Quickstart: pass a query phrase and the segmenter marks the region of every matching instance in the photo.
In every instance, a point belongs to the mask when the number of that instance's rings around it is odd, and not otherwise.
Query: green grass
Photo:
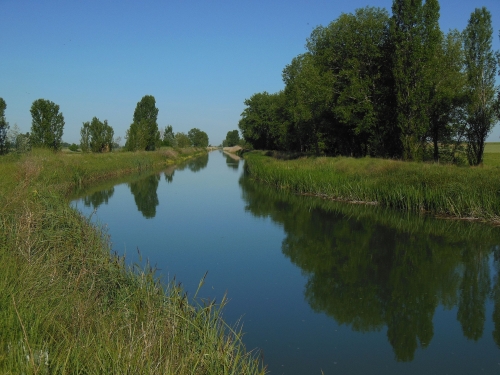
[[[489,142],[485,144],[485,148],[484,152],[487,153],[500,153],[500,142]]]
[[[199,151],[137,153],[85,154],[54,154],[48,151],[36,150],[28,155],[0,157],[0,181],[2,210],[0,214],[0,328],[0,374],[263,374],[264,370],[255,353],[247,351],[242,343],[240,329],[227,326],[221,318],[221,311],[226,301],[218,303],[190,302],[182,290],[174,284],[164,285],[159,282],[155,270],[148,267],[128,269],[121,258],[110,254],[110,244],[107,234],[69,206],[65,195],[79,185],[90,185],[96,181],[146,168],[163,168],[167,165],[206,152]]]
[[[486,166],[475,168],[423,163],[404,162],[392,160],[369,158],[356,159],[343,157],[331,158],[323,157],[298,159],[285,161],[272,158],[259,153],[251,153],[245,155],[247,169],[253,177],[274,186],[300,194],[308,194],[326,198],[346,201],[371,203],[413,212],[429,212],[433,214],[465,218],[480,219],[500,223],[500,167]]]

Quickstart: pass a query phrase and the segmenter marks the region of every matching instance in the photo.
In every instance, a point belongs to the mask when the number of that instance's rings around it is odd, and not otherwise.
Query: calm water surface
[[[208,274],[199,296],[220,300],[226,291],[230,301],[224,313],[225,320],[235,323],[241,318],[247,347],[260,349],[271,374],[362,374],[500,374],[500,230],[480,224],[420,217],[372,207],[342,204],[282,193],[255,182],[244,174],[243,163],[219,152],[214,152],[176,168],[172,167],[159,174],[131,176],[113,185],[97,186],[72,203],[84,214],[107,226],[115,251],[126,256],[127,262],[138,262],[140,253],[159,268],[165,279],[180,281],[191,296],[207,270]]]

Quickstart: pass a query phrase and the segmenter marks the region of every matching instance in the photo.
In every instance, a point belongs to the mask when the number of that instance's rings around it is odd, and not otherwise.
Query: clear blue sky
[[[246,98],[257,92],[282,90],[281,71],[294,57],[305,51],[304,44],[314,26],[329,24],[340,15],[368,5],[386,8],[390,12],[392,0],[307,0],[281,0],[133,1],[121,0],[49,1],[1,0],[0,5],[0,36],[0,95],[7,103],[6,117],[11,125],[17,124],[24,133],[31,128],[30,106],[35,99],[44,98],[59,104],[65,118],[63,141],[79,143],[81,124],[95,116],[108,122],[122,139],[131,122],[136,103],[145,95],[154,95],[159,110],[158,123],[162,128],[171,123],[175,132],[186,132],[194,126],[208,133],[211,145],[220,144],[228,131],[236,129]],[[464,29],[471,13],[476,7],[486,6],[493,16],[495,50],[499,49],[500,0],[441,0],[441,27],[445,32],[451,28]],[[500,141],[500,126],[496,126],[488,141]]]

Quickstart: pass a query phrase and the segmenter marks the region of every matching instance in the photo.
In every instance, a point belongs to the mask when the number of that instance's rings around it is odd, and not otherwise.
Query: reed
[[[241,340],[242,334],[239,327],[228,327],[221,317],[225,299],[216,304],[189,299],[177,284],[163,285],[151,266],[129,268],[119,256],[111,254],[109,238],[104,230],[96,226],[67,204],[65,194],[73,187],[142,168],[163,165],[203,152],[199,151],[180,154],[178,159],[154,153],[143,154],[75,155],[36,151],[29,155],[0,159],[0,165],[3,209],[0,214],[0,335],[0,373],[13,374],[264,374],[264,369],[256,353],[247,351]],[[75,179],[75,168],[81,178]],[[8,182],[15,179],[15,188]]]
[[[313,157],[290,160],[278,160],[260,153],[250,153],[245,155],[247,171],[255,178],[282,189],[286,189],[298,194],[306,194],[344,201],[370,203],[412,212],[429,212],[433,214],[465,218],[481,219],[496,223],[500,223],[500,170],[498,166],[468,167],[459,167],[450,165],[404,162],[392,160],[369,158],[358,159],[342,157],[331,158],[323,157]]]

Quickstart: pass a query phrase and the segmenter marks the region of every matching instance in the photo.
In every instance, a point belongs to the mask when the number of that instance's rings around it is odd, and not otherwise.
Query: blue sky
[[[158,123],[161,128],[171,124],[175,132],[186,132],[195,127],[207,132],[211,145],[220,144],[228,131],[236,129],[246,98],[259,91],[277,92],[283,88],[281,72],[293,57],[305,51],[305,42],[314,27],[328,24],[340,15],[368,5],[386,8],[390,12],[392,0],[313,0],[263,1],[259,0],[155,1],[109,1],[103,0],[67,1],[44,1],[2,0],[0,4],[0,33],[2,40],[0,47],[0,95],[7,103],[6,118],[11,125],[17,124],[24,133],[31,128],[30,106],[35,99],[44,98],[59,104],[65,118],[63,141],[79,143],[81,124],[95,116],[108,122],[122,139],[131,122],[136,104],[145,95],[154,95],[159,110]],[[493,15],[494,49],[500,49],[500,0],[441,0],[441,26],[444,31],[455,28],[463,31],[474,8],[486,6]],[[488,141],[500,141],[500,126],[496,126]]]

